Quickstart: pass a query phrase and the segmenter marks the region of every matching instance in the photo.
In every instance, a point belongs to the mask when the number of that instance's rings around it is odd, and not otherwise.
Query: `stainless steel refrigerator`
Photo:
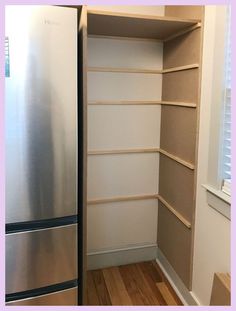
[[[77,305],[78,297],[78,179],[82,184],[78,171],[78,134],[80,130],[78,126],[78,77],[77,48],[78,23],[77,10],[73,8],[50,6],[6,6],[5,27],[5,125],[6,169],[6,305]]]

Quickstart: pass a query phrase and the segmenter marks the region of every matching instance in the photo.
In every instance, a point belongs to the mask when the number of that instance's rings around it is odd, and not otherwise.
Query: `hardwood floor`
[[[88,305],[168,305],[183,305],[164,275],[160,268],[155,261],[151,261],[147,262],[144,262],[116,267],[112,267],[99,270],[88,271],[87,278],[87,297]]]

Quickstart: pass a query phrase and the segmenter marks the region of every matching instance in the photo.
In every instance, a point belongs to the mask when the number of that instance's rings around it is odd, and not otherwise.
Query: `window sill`
[[[213,208],[228,219],[230,220],[231,218],[230,212],[231,202],[231,197],[223,192],[219,190],[218,190],[213,187],[209,185],[203,184],[205,185],[201,185],[207,190],[207,202],[209,206]]]

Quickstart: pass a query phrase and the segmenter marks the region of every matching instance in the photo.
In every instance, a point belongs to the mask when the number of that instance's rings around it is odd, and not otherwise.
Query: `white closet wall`
[[[95,200],[129,196],[155,195],[158,191],[158,183],[159,155],[156,151],[147,153],[141,152],[125,154],[93,154],[88,156],[88,201],[90,201],[88,205],[88,253],[98,253],[104,251],[126,248],[131,248],[139,246],[155,245],[157,237],[157,216],[158,200],[153,199],[91,204],[91,200]],[[160,105],[135,105],[116,104],[117,102],[131,100],[135,102],[142,101],[161,101],[162,78],[161,74],[106,72],[90,71],[88,73],[88,152],[116,150],[159,148],[160,138]],[[99,67],[153,69],[162,69],[162,43],[144,40],[127,40],[100,38],[88,38],[88,67]]]

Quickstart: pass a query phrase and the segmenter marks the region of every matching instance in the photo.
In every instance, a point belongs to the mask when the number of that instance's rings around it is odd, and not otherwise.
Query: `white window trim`
[[[207,59],[206,61],[211,62],[211,71],[206,72],[208,76],[207,78],[211,87],[211,92],[209,100],[209,104],[211,104],[211,115],[209,139],[208,178],[207,182],[202,185],[206,190],[207,194],[206,196],[208,205],[230,220],[230,215],[231,197],[222,191],[221,169],[220,164],[222,153],[221,141],[222,139],[221,133],[222,123],[222,113],[224,106],[224,87],[223,89],[224,81],[225,51],[227,19],[227,6],[217,5],[219,6],[214,6],[214,10],[211,11],[211,35],[213,39],[212,44],[203,48],[208,49],[212,49],[212,59]]]

